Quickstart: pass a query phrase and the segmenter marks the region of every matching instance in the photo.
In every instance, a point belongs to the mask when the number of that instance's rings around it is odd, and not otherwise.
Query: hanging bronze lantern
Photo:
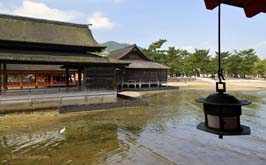
[[[201,123],[196,127],[199,129],[211,133],[219,135],[219,138],[223,139],[223,136],[230,135],[250,135],[250,128],[246,126],[240,125],[241,106],[251,104],[251,102],[246,100],[238,100],[233,95],[225,94],[226,90],[226,84],[221,80],[225,80],[223,76],[223,71],[221,68],[221,0],[219,0],[218,13],[218,74],[219,82],[216,83],[216,89],[217,93],[209,95],[206,99],[204,98],[196,99],[197,102],[202,103],[205,115],[205,122]]]
[[[216,84],[216,89],[218,93],[212,94],[210,95],[206,98],[202,98],[196,99],[196,101],[203,104],[204,113],[205,115],[205,122],[200,123],[197,127],[198,129],[211,133],[219,135],[219,138],[223,138],[223,136],[230,135],[250,135],[250,128],[246,126],[240,124],[241,106],[251,104],[251,102],[246,100],[239,100],[234,97],[234,96],[227,94],[223,93],[225,92],[225,84],[223,81],[222,83],[218,82]],[[223,84],[223,89],[219,89],[219,84]]]

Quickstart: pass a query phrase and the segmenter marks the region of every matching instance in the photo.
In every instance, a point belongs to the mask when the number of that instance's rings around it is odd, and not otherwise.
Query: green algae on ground
[[[265,164],[266,144],[265,134],[266,124],[265,120],[266,112],[264,109],[265,96],[265,92],[237,92],[233,94],[245,99],[246,98],[250,99],[254,105],[246,107],[243,111],[242,122],[252,127],[252,135],[245,137],[225,137],[223,141],[219,140],[217,136],[208,134],[197,130],[196,126],[199,122],[204,120],[201,105],[197,104],[194,99],[200,97],[206,97],[210,91],[197,91],[181,90],[179,91],[169,91],[143,96],[150,102],[150,106],[146,107],[140,107],[127,109],[123,108],[114,110],[74,113],[61,115],[54,111],[5,115],[0,117],[0,163],[11,164],[81,164],[190,164],[208,164],[212,162],[227,164],[233,163],[238,164],[243,161],[248,164],[254,163],[259,164]],[[208,157],[208,159],[202,159],[202,157]]]

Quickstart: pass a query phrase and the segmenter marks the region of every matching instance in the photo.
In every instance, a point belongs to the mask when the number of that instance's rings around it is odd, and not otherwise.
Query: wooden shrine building
[[[105,48],[98,44],[93,37],[91,31],[87,25],[69,23],[31,18],[6,15],[0,15],[0,94],[6,93],[8,89],[14,87],[24,88],[29,87],[36,88],[45,87],[66,86],[67,91],[70,86],[75,86],[82,91],[92,91],[107,90],[116,91],[116,75],[115,69],[122,68],[130,63],[95,55],[94,53],[100,51]]]
[[[107,56],[109,57],[118,60],[126,62],[130,62],[130,64],[124,68],[119,70],[117,70],[117,82],[119,87],[124,88],[135,87],[133,88],[139,87],[137,88],[146,87],[157,86],[161,86],[162,84],[167,82],[167,72],[169,68],[169,67],[163,65],[152,61],[152,60],[145,56],[137,46],[138,45],[131,45],[131,46],[113,51]]]

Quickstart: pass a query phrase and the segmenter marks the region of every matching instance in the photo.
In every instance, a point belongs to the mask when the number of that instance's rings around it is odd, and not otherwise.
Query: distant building
[[[117,85],[122,88],[127,88],[134,87],[136,88],[156,86],[161,86],[162,84],[167,82],[167,72],[169,68],[169,67],[163,65],[158,63],[154,62],[143,54],[137,45],[131,45],[131,46],[113,51],[107,56],[109,57],[118,60],[126,62],[129,62],[130,64],[124,68],[117,70]]]

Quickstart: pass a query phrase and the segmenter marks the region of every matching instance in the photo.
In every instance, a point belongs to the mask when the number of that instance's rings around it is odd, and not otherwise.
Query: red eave
[[[243,8],[247,17],[252,17],[262,12],[266,13],[266,0],[221,0],[221,3],[229,5]],[[205,0],[205,2],[206,8],[211,10],[215,8],[219,5],[219,0]]]

